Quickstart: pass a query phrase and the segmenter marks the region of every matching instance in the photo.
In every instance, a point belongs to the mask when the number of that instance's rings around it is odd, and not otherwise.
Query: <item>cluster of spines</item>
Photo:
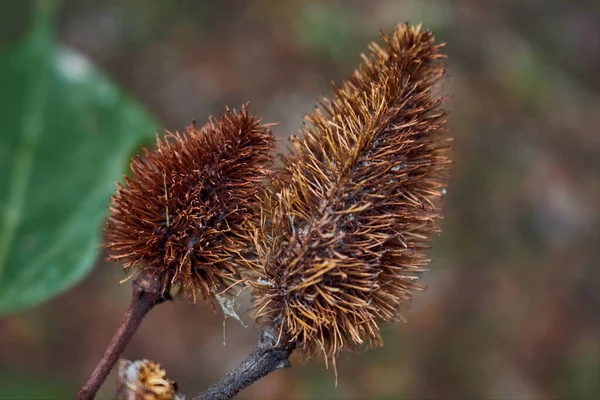
[[[194,123],[182,133],[168,133],[164,139],[157,138],[156,148],[134,159],[131,164],[132,178],[125,177],[124,185],[118,185],[117,193],[111,200],[110,215],[106,226],[107,236],[106,245],[110,255],[109,259],[161,279],[168,285],[177,283],[183,285],[185,291],[195,298],[198,291],[207,300],[213,292],[241,279],[237,263],[243,263],[252,244],[252,236],[260,209],[259,195],[272,158],[270,154],[274,145],[274,138],[268,126],[249,114],[246,105],[238,112],[228,110],[219,120],[212,119],[199,130]]]
[[[428,263],[423,252],[431,235],[438,231],[439,203],[449,163],[447,156],[448,140],[443,137],[445,126],[444,98],[435,95],[436,85],[444,73],[440,48],[431,33],[403,24],[389,36],[383,35],[385,48],[372,44],[370,54],[351,78],[340,87],[334,86],[334,101],[322,100],[320,108],[306,118],[309,123],[303,130],[303,138],[294,138],[295,155],[285,160],[285,167],[274,175],[274,193],[265,199],[263,221],[255,239],[258,255],[254,285],[255,315],[262,323],[278,327],[281,339],[309,352],[320,350],[328,357],[334,357],[342,348],[351,348],[366,342],[372,345],[381,345],[379,323],[399,319],[398,307],[411,298],[411,291],[420,288],[415,279]]]

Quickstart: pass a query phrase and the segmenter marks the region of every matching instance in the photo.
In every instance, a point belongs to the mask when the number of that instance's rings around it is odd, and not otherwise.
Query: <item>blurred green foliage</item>
[[[8,372],[4,371],[0,377],[0,386],[2,390],[0,398],[5,399],[27,399],[32,400],[37,399],[41,400],[54,399],[64,399],[72,397],[72,391],[68,386],[60,384],[53,380],[44,377],[34,376],[21,372]]]
[[[305,46],[314,52],[316,56],[323,57],[328,57],[336,61],[343,61],[355,56],[352,51],[354,35],[351,25],[351,15],[342,8],[337,7],[330,3],[313,3],[303,9],[295,22],[295,32],[300,42]]]
[[[154,135],[157,125],[141,107],[122,93],[109,79],[100,73],[82,56],[73,50],[61,47],[55,40],[53,29],[56,4],[52,1],[39,1],[32,29],[20,43],[0,56],[0,109],[0,208],[2,212],[0,220],[0,313],[13,312],[39,303],[69,288],[83,277],[95,263],[101,243],[101,225],[105,216],[108,200],[132,150],[143,138]]]

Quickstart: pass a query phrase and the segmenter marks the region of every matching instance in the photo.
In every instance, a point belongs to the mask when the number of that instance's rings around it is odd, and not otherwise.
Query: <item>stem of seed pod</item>
[[[141,273],[132,283],[132,299],[119,328],[112,339],[102,358],[83,387],[77,393],[76,400],[88,400],[93,399],[130,340],[139,327],[143,319],[153,307],[169,299],[167,288],[165,284],[154,278]]]
[[[269,329],[261,331],[255,348],[243,362],[233,370],[225,375],[221,380],[193,399],[196,400],[226,400],[230,399],[243,389],[272,372],[282,368],[289,368],[291,365],[288,359],[294,348],[294,345],[284,344],[284,340],[279,340],[273,330]]]

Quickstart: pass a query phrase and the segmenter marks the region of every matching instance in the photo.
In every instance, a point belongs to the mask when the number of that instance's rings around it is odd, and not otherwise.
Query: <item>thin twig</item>
[[[271,330],[262,330],[255,348],[243,362],[232,371],[227,374],[217,383],[198,395],[194,400],[226,400],[230,399],[243,389],[272,372],[282,368],[289,368],[291,365],[288,359],[293,350],[293,346],[287,345],[282,345],[283,341],[279,342],[276,334]]]
[[[142,321],[147,314],[155,305],[159,304],[168,299],[168,292],[164,284],[155,279],[141,273],[132,283],[132,299],[119,328],[112,339],[102,358],[83,387],[77,393],[76,400],[88,400],[93,399],[113,367],[121,355],[125,347],[139,327]]]

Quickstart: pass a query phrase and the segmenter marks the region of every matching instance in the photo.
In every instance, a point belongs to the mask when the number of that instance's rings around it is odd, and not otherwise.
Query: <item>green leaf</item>
[[[18,47],[0,56],[0,197],[0,313],[13,312],[39,303],[67,289],[84,277],[96,260],[101,242],[103,220],[106,214],[108,201],[134,147],[156,131],[157,125],[141,107],[122,93],[109,79],[97,71],[89,61],[75,51],[58,46],[54,40],[51,24],[54,18],[53,1],[40,0],[33,30]]]

